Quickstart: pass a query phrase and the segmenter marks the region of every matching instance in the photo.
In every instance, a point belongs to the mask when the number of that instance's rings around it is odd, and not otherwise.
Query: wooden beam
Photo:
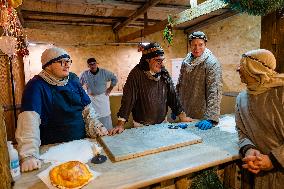
[[[17,14],[18,17],[21,24],[23,28],[25,28],[25,24],[22,13],[20,8],[16,8]]]
[[[83,15],[79,14],[57,13],[48,12],[30,11],[22,10],[23,19],[27,22],[31,23],[40,22],[50,23],[54,22],[56,24],[61,24],[82,25],[92,25],[97,26],[95,25],[108,26],[112,26],[113,22],[117,22],[120,20],[125,19],[125,17],[97,16]],[[132,24],[128,27],[140,27],[140,28],[144,27],[144,19],[141,18],[137,19],[135,23],[130,23]],[[148,23],[149,25],[153,25],[157,22],[161,21],[159,20],[148,19]]]
[[[114,31],[118,31],[122,29],[123,27],[127,26],[130,22],[135,21],[138,17],[146,12],[147,12],[147,10],[151,8],[152,7],[153,7],[161,1],[159,0],[150,0],[135,12],[127,19],[121,23],[117,23],[113,28]]]
[[[49,9],[55,7],[61,6],[59,7],[66,6],[71,7],[71,8],[80,6],[80,7],[93,9],[98,8],[112,9],[117,10],[121,9],[134,11],[138,9],[146,2],[135,2],[112,0],[95,0],[91,1],[87,0],[70,0],[66,1],[52,0],[29,0],[27,1],[23,1],[23,5],[21,6],[22,10],[37,10],[48,11],[52,9]],[[153,11],[171,11],[175,10],[179,12],[187,9],[191,6],[186,5],[176,4],[165,4],[161,3],[153,7]]]
[[[137,31],[128,35],[124,36],[119,39],[119,42],[127,42],[138,38],[141,37],[152,34],[153,33],[163,30],[168,23],[168,19],[164,20],[158,23],[153,26],[145,27],[144,29],[140,30]]]
[[[189,27],[184,30],[185,33],[192,33],[192,32],[200,29],[206,26],[208,26],[217,22],[225,19],[235,15],[239,13],[238,12],[229,10],[229,11],[226,12],[220,15],[214,16],[203,21],[199,23]]]

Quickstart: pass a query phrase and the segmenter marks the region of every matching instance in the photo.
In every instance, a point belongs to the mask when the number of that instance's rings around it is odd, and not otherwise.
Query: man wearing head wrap
[[[121,133],[124,129],[124,125],[128,118],[130,113],[132,112],[134,127],[157,124],[162,123],[165,119],[169,106],[176,115],[178,115],[182,122],[188,122],[193,120],[187,117],[183,111],[180,101],[176,94],[172,80],[168,72],[164,67],[163,63],[164,57],[164,52],[158,43],[151,43],[143,47],[142,52],[142,56],[138,65],[135,66],[128,75],[127,80],[124,87],[120,110],[117,114],[118,118],[118,122],[116,126],[110,133],[111,134]]]
[[[15,135],[18,145],[18,149],[21,161],[21,171],[30,171],[34,169],[40,168],[41,164],[39,160],[39,149],[40,145],[64,142],[85,138],[86,136],[95,137],[98,135],[105,135],[109,133],[98,120],[96,113],[90,104],[91,102],[88,96],[83,89],[77,76],[69,71],[72,61],[69,55],[64,49],[55,47],[44,50],[41,57],[42,67],[42,71],[28,82],[23,93],[22,100],[21,112],[18,117],[18,126]]]
[[[117,83],[117,77],[111,72],[105,69],[101,68],[98,67],[98,64],[95,58],[88,58],[87,62],[89,69],[83,72],[80,77],[80,81],[82,85],[86,87],[88,93],[93,103],[95,111],[98,113],[99,119],[108,130],[112,129],[113,128],[112,124],[111,115],[109,96],[109,95],[113,88]],[[111,82],[109,87],[107,88],[107,82]]]
[[[243,159],[243,168],[247,169],[251,172],[255,174],[254,185],[254,189],[278,189],[283,188],[284,184],[284,100],[284,76],[274,71],[276,67],[276,60],[274,56],[270,51],[263,49],[259,49],[250,51],[244,54],[237,70],[240,75],[241,81],[246,84],[247,90],[240,93],[237,98],[236,113],[236,124],[239,136],[240,153]]]
[[[186,114],[195,119],[200,119],[201,121],[196,124],[197,128],[204,130],[212,128],[213,125],[219,123],[220,110],[220,106],[222,94],[222,70],[220,64],[216,58],[208,48],[206,48],[207,37],[203,32],[197,31],[189,35],[189,41],[191,52],[187,54],[186,58],[183,60],[178,81],[176,88],[179,95]]]

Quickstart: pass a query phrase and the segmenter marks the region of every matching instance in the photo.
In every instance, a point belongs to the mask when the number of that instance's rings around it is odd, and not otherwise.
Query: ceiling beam
[[[65,21],[68,25],[68,23],[72,23],[73,26],[74,24],[75,23],[82,22],[82,24],[76,24],[79,25],[97,25],[101,24],[104,26],[112,26],[113,22],[117,22],[121,20],[125,19],[125,17],[114,17],[106,16],[108,17],[101,16],[81,15],[77,14],[59,13],[44,12],[34,11],[22,11],[22,13],[23,17],[26,22],[42,22],[42,21],[50,23],[55,22],[63,24]],[[136,22],[130,24],[129,27],[138,27],[140,28],[144,26],[144,19],[140,18],[136,20]],[[161,21],[159,20],[149,19],[148,21],[149,25],[154,25],[155,23]]]
[[[137,31],[128,35],[124,36],[120,38],[119,37],[119,42],[126,42],[142,37],[152,34],[159,31],[163,30],[168,23],[168,19],[164,20],[152,26],[144,27],[146,28]]]
[[[128,19],[127,19],[121,23],[118,23],[114,25],[113,30],[114,31],[116,32],[120,30],[124,27],[128,25],[130,22],[134,21],[141,15],[147,12],[147,10],[156,5],[161,1],[159,0],[150,0],[146,3],[140,8],[131,15],[130,15]]]
[[[24,3],[20,7],[25,10],[42,10],[46,7],[50,7],[55,6],[55,7],[67,5],[71,7],[78,6],[82,6],[90,8],[98,8],[117,9],[121,9],[134,11],[138,9],[146,3],[144,2],[135,2],[111,0],[102,0],[104,1],[98,0],[67,0],[63,1],[57,0],[27,0],[22,2]],[[183,11],[189,8],[191,6],[187,5],[173,4],[168,4],[160,3],[162,4],[157,4],[154,8],[153,6],[153,11],[171,11],[175,10],[179,12]],[[47,8],[46,11],[48,10]]]
[[[102,16],[87,15],[79,14],[61,13],[53,12],[35,11],[26,10],[22,10],[23,17],[25,18],[29,16],[39,16],[43,17],[48,16],[53,17],[57,16],[58,17],[66,17],[81,18],[97,19],[101,19],[116,20],[125,19],[125,17],[116,17],[106,16],[108,17]]]
[[[193,33],[191,32],[196,31],[202,28],[210,25],[220,21],[226,19],[239,13],[239,12],[234,11],[230,10],[228,10],[228,11],[220,15],[214,16],[210,18],[199,23],[189,27],[184,30],[185,33]]]

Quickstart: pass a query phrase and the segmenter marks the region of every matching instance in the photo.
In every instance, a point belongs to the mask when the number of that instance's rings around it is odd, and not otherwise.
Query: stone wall
[[[137,52],[137,46],[132,44],[108,44],[115,41],[114,36],[110,27],[74,26],[63,26],[41,25],[36,24],[33,29],[25,29],[29,41],[40,43],[54,44],[67,50],[70,54],[74,63],[70,70],[79,75],[83,70],[87,69],[86,60],[90,57],[95,57],[99,64],[99,66],[110,70],[118,75],[119,83],[113,91],[121,91],[126,80],[128,74],[133,67],[138,63],[141,56],[141,52]],[[207,45],[219,59],[223,68],[224,91],[238,91],[242,89],[238,75],[235,70],[240,58],[241,54],[248,50],[259,48],[260,40],[260,17],[256,17],[244,15],[237,15],[201,29],[208,35],[209,40]],[[165,64],[171,73],[171,59],[180,58],[184,57],[187,52],[187,48],[186,35],[181,31],[175,31],[174,44],[170,46],[162,40],[162,31],[160,31],[141,39],[134,40],[137,42],[155,41],[160,43],[165,50]],[[134,31],[134,28],[123,30],[122,36]],[[31,58],[28,57],[27,61],[31,62],[35,61],[40,66],[39,59]],[[38,52],[37,57],[41,56]]]
[[[245,86],[241,84],[240,80],[239,75],[236,71],[237,66],[239,63],[241,55],[247,51],[259,48],[260,47],[261,29],[261,17],[251,16],[244,14],[241,14],[234,16],[210,26],[202,29],[208,36],[208,42],[207,46],[215,55],[221,63],[223,70],[223,91],[238,91],[243,90]]]

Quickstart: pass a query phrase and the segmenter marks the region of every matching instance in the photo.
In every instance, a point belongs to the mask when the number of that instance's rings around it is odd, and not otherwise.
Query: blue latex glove
[[[203,121],[199,121],[195,126],[202,130],[204,130],[211,129],[213,126],[213,121],[209,120],[201,120]]]
[[[176,120],[176,115],[173,113],[171,113],[171,118],[174,120]]]

